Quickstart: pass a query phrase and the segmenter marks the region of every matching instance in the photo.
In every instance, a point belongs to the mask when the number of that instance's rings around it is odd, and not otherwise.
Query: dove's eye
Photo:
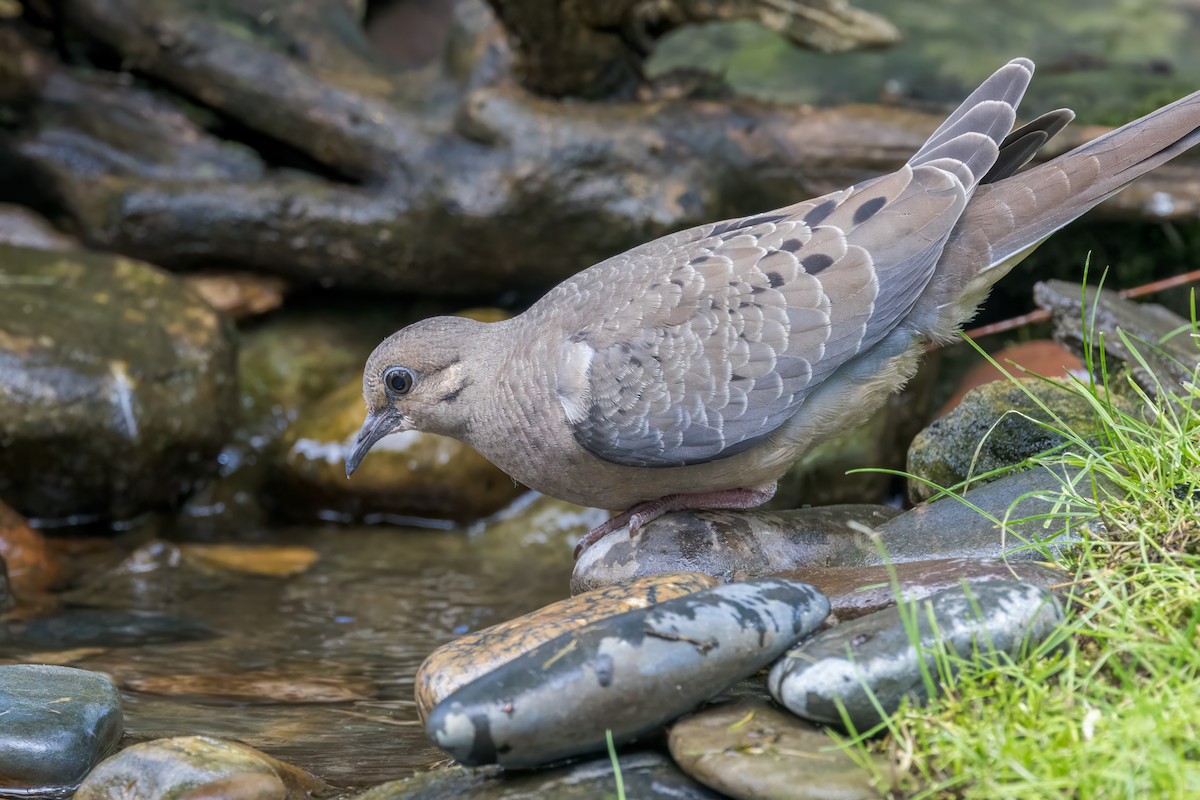
[[[388,367],[382,376],[386,387],[394,395],[401,396],[407,394],[413,387],[415,380],[415,376],[413,372],[407,368],[398,366]]]

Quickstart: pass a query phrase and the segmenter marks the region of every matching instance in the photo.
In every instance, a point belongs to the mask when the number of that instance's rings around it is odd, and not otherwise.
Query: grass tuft
[[[936,670],[942,696],[923,708],[903,707],[888,721],[883,739],[854,738],[857,748],[885,751],[894,770],[886,779],[895,797],[1031,798],[1090,797],[1200,797],[1200,377],[1175,385],[1158,384],[1151,396],[1127,376],[1110,372],[1098,335],[1086,349],[1089,378],[1054,381],[1088,401],[1102,424],[1101,435],[1072,431],[1042,408],[1050,427],[1063,436],[1067,443],[1022,465],[1064,476],[1057,505],[1067,526],[1089,517],[1103,525],[1076,526],[1083,540],[1068,552],[1066,565],[1075,575],[1069,586],[1069,614],[1059,636],[1018,664],[992,658],[974,659]],[[1159,343],[1135,341],[1119,333],[1132,353],[1149,353]],[[1190,336],[1200,345],[1193,297]],[[1148,360],[1135,355],[1146,372]]]

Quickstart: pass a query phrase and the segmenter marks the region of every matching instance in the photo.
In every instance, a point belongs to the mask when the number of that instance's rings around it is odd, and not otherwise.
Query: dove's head
[[[485,365],[480,362],[480,353],[485,352],[480,339],[490,324],[463,317],[435,317],[408,326],[381,342],[367,360],[363,376],[363,394],[367,409],[366,419],[346,460],[347,477],[351,475],[374,444],[391,433],[416,430],[462,437],[467,424],[470,388],[479,379]]]

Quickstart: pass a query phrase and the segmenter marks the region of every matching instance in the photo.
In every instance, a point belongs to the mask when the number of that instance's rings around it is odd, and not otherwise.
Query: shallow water
[[[177,604],[180,613],[211,628],[214,635],[207,639],[103,648],[98,652],[80,651],[70,665],[112,673],[123,687],[127,736],[138,739],[201,734],[237,739],[311,771],[338,787],[364,786],[398,778],[445,760],[426,740],[412,699],[414,673],[429,651],[456,636],[525,613],[567,595],[573,536],[594,520],[586,514],[551,510],[526,515],[477,533],[389,527],[293,529],[275,531],[266,543],[308,546],[320,557],[305,574],[287,578],[237,577],[222,587],[187,596]],[[279,676],[284,683],[324,677],[317,690],[360,693],[365,699],[317,703],[247,700],[238,696],[237,683],[252,676]],[[25,642],[11,634],[0,642],[0,656],[7,660],[94,643],[63,635],[55,648],[47,641]],[[214,678],[202,697],[169,696],[127,689],[130,683],[156,681],[179,688],[180,675]]]

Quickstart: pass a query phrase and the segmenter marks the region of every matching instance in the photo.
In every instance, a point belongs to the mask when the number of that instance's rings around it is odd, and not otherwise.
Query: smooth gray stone
[[[1062,620],[1064,610],[1051,592],[1030,584],[1013,581],[992,581],[944,591],[907,609],[916,613],[919,647],[911,640],[898,607],[889,608],[831,628],[788,652],[770,671],[768,686],[774,699],[799,716],[814,722],[843,725],[836,701],[840,700],[853,727],[861,732],[881,722],[876,702],[886,715],[895,711],[906,696],[923,703],[929,696],[921,664],[936,678],[938,643],[943,642],[947,651],[969,659],[977,646],[985,659],[987,647],[1014,658],[1029,646],[1048,638]],[[936,621],[936,631],[929,621],[930,609]]]
[[[1019,522],[1024,518],[1053,513],[1052,500],[1062,481],[1043,468],[1012,474],[967,491],[965,500],[998,519],[1011,519],[1006,532],[959,499],[943,497],[902,513],[883,506],[834,506],[785,512],[739,511],[684,512],[666,515],[643,528],[632,540],[623,529],[605,537],[581,554],[572,574],[571,591],[577,593],[652,574],[682,571],[702,572],[724,581],[749,579],[805,568],[868,566],[947,558],[997,558],[1051,560],[1079,537],[1073,529],[1094,519],[1078,513],[1066,534],[1062,520],[1044,528],[1042,520]],[[1030,547],[1029,542],[1048,540],[1041,546]]]
[[[613,532],[585,550],[576,563],[571,580],[571,593],[576,594],[631,579],[670,572],[702,572],[725,582],[761,577],[821,560],[844,543],[855,542],[855,527],[874,529],[900,513],[897,509],[875,505],[839,505],[784,511],[696,511],[667,514],[642,528],[631,540],[626,529]]]
[[[68,667],[23,664],[0,667],[0,782],[0,790],[20,790],[27,793],[60,794],[74,790],[91,768],[115,746],[123,733],[123,722],[120,694],[106,675]]]
[[[520,772],[508,772],[492,767],[437,770],[374,787],[352,800],[583,800],[617,797],[617,784],[612,765],[608,756],[551,769]],[[666,757],[656,752],[645,751],[619,754],[619,763],[626,796],[634,800],[661,798],[665,800],[719,800],[721,796],[688,777]]]
[[[811,584],[828,597],[831,604],[830,621],[834,624],[863,616],[897,604],[897,591],[908,602],[922,599],[962,584],[998,580],[1015,580],[1031,583],[1048,589],[1071,583],[1072,575],[1060,567],[1024,560],[952,558],[909,562],[891,565],[851,567],[822,567],[793,570],[776,576]]]
[[[828,600],[809,585],[778,579],[767,579],[724,585],[598,621],[551,640],[454,692],[431,710],[426,729],[431,740],[462,763],[473,765],[493,763],[514,767],[533,766],[605,749],[605,729],[611,729],[615,742],[622,743],[660,727],[775,660],[784,651],[816,628],[829,613]]]

